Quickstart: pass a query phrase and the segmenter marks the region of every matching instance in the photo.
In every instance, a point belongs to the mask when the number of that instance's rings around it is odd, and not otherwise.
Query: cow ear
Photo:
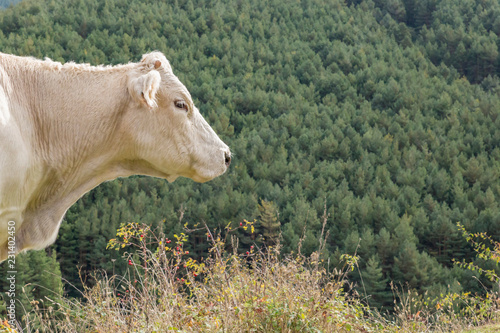
[[[156,95],[160,86],[161,80],[161,76],[159,72],[155,70],[149,72],[138,77],[133,78],[129,79],[128,89],[133,99],[151,109],[155,108],[157,106],[156,99]]]

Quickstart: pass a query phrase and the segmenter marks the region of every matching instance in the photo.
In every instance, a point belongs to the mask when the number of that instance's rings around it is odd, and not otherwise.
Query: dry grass
[[[111,241],[111,247],[137,248],[133,253],[125,252],[125,260],[130,260],[129,271],[126,276],[99,276],[97,286],[83,291],[83,301],[54,304],[60,320],[51,319],[52,314],[40,310],[36,313],[41,331],[52,332],[314,332],[381,331],[386,323],[365,319],[369,314],[368,308],[356,299],[348,299],[342,289],[345,273],[330,274],[319,265],[317,253],[308,258],[300,256],[282,258],[278,246],[260,251],[253,250],[243,254],[237,253],[235,243],[233,252],[223,251],[227,246],[219,237],[209,234],[209,239],[215,239],[209,257],[201,263],[193,261],[182,247],[187,240],[185,235],[180,235],[170,242],[161,235],[157,236],[144,226],[133,224],[121,229],[118,234],[119,239]]]
[[[453,332],[467,332],[474,328],[482,327],[490,323],[498,321],[499,299],[497,293],[490,293],[485,297],[476,296],[466,292],[460,293],[453,293],[442,295],[438,298],[434,299],[418,294],[414,291],[392,285],[395,301],[394,311],[392,316],[400,332],[440,332],[444,333]]]
[[[265,249],[252,248],[248,253],[237,253],[237,239],[227,242],[218,235],[214,235],[207,229],[207,240],[212,243],[209,257],[201,262],[195,262],[183,248],[188,236],[182,234],[169,241],[162,233],[137,224],[129,224],[119,230],[116,239],[110,241],[109,247],[124,250],[124,259],[129,262],[129,269],[124,276],[95,275],[97,285],[82,291],[83,300],[44,301],[44,307],[38,307],[29,315],[31,332],[273,332],[460,332],[495,318],[497,299],[491,297],[490,304],[469,295],[448,295],[432,302],[422,301],[422,297],[410,291],[395,290],[396,307],[393,314],[385,318],[362,303],[360,298],[345,292],[347,273],[356,267],[356,257],[346,256],[344,270],[332,273],[326,272],[317,252],[307,258],[301,255],[282,256],[279,245]],[[251,229],[251,223],[245,221],[243,228]],[[7,331],[0,323],[0,332]]]
[[[468,330],[464,333],[487,333],[500,332],[500,324],[490,324],[475,328],[474,329]]]

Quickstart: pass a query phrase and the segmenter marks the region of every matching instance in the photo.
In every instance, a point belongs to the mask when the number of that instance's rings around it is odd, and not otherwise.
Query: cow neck
[[[60,207],[58,214],[63,215],[67,207],[74,203],[83,194],[104,181],[118,177],[118,170],[114,164],[113,159],[118,150],[118,143],[114,135],[120,124],[120,116],[129,100],[126,86],[126,72],[121,68],[110,67],[97,69],[92,67],[65,66],[54,68],[45,66],[41,61],[38,67],[20,69],[17,73],[31,79],[24,82],[25,87],[18,92],[17,101],[29,114],[28,120],[33,124],[27,127],[36,129],[31,134],[31,146],[34,147],[33,169],[40,171],[40,186],[36,197],[30,198],[29,206],[36,210],[44,205],[53,205]]]

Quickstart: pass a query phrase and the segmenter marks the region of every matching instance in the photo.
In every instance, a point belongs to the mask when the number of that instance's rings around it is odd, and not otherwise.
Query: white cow
[[[144,55],[139,63],[105,67],[71,63],[62,64],[48,59],[44,61],[31,58],[0,54],[0,263],[9,255],[28,249],[42,249],[55,241],[63,217],[68,208],[84,194],[104,181],[137,174],[164,178],[171,182],[179,176],[187,177],[199,182],[205,182],[224,173],[232,160],[230,151],[207,123],[194,105],[189,92],[174,74],[168,61],[161,52],[154,52]]]

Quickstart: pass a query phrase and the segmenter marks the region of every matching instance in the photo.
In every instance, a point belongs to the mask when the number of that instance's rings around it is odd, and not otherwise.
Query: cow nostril
[[[226,167],[230,167],[229,166],[231,162],[231,154],[227,152],[224,153],[225,159],[225,163]]]

